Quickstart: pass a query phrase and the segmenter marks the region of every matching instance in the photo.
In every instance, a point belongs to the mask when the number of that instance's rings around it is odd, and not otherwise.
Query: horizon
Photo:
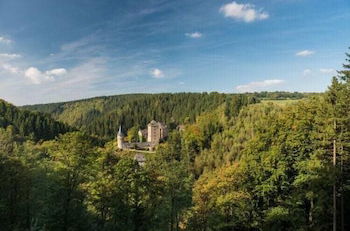
[[[94,99],[103,98],[114,97],[118,96],[139,95],[151,95],[172,94],[212,94],[212,93],[233,95],[238,94],[243,94],[241,95],[248,94],[257,94],[265,92],[270,93],[290,93],[311,94],[321,94],[325,92],[308,92],[288,91],[280,91],[276,90],[278,91],[265,91],[245,92],[240,92],[242,93],[236,92],[229,93],[225,92],[220,92],[214,91],[208,92],[202,91],[204,92],[169,92],[149,93],[144,93],[140,92],[130,93],[119,94],[109,95],[103,95],[84,98],[75,99],[66,101],[58,101],[43,103],[34,104],[30,104],[16,105],[11,102],[7,102],[19,107],[32,106],[43,105],[54,104],[58,104],[63,103],[61,104],[77,102]],[[282,99],[280,100],[284,100],[286,99]]]
[[[197,0],[186,1],[150,0],[142,1],[104,1],[80,0],[75,2],[34,0],[29,2],[22,2],[18,0],[0,0],[0,98],[16,105],[29,105],[73,101],[99,97],[130,94],[148,94],[192,92],[246,93],[244,92],[278,91],[316,93],[324,92],[345,59],[345,53],[350,45],[347,40],[350,35],[350,30],[347,24],[350,19],[350,2],[342,0],[336,2],[329,0],[320,2],[315,0],[302,1],[298,0],[246,1],[210,1],[204,2]]]

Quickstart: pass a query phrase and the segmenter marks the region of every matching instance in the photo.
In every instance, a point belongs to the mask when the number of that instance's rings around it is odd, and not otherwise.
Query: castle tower
[[[157,144],[168,135],[166,125],[160,122],[155,122],[157,121],[153,120],[148,124],[148,133],[147,142],[154,144]]]
[[[148,125],[148,133],[147,142],[152,143],[156,143],[158,139],[159,141],[158,135],[159,137],[158,130],[158,123],[154,120],[152,120]]]
[[[119,130],[117,136],[117,141],[118,147],[119,149],[123,149],[124,136],[122,132],[121,126],[120,125]]]
[[[138,134],[139,142],[142,143],[143,141],[143,136],[142,131],[143,130],[139,129]]]

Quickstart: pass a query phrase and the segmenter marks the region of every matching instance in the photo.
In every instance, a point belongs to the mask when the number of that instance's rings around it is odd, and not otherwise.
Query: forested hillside
[[[204,95],[212,100],[212,110],[207,110],[195,116],[192,121],[187,121],[183,130],[173,130],[166,141],[157,147],[156,152],[144,153],[147,162],[142,167],[134,158],[136,152],[119,150],[114,139],[101,146],[97,146],[89,134],[79,131],[65,133],[52,140],[35,142],[25,137],[18,139],[19,133],[10,128],[0,130],[0,230],[80,230],[103,231],[115,230],[132,231],[219,231],[237,230],[242,231],[327,231],[332,230],[341,231],[350,230],[350,194],[350,53],[346,63],[326,92],[286,104],[271,102],[251,103],[249,95],[237,95],[227,100],[227,96],[219,94]],[[97,103],[101,98],[87,101]],[[213,102],[220,102],[216,108]]]
[[[46,104],[25,106],[23,108],[29,110],[38,111],[51,114],[55,119],[80,129],[90,134],[109,139],[115,138],[116,130],[121,124],[126,131],[132,127],[144,128],[148,122],[153,119],[164,122],[172,128],[180,124],[189,123],[193,123],[198,116],[203,113],[213,111],[221,105],[226,104],[230,108],[231,103],[237,106],[230,109],[232,113],[238,113],[240,107],[249,104],[258,102],[262,99],[279,100],[291,99],[293,100],[308,97],[313,94],[304,93],[274,92],[260,92],[262,93],[236,94],[204,93],[187,93],[165,94],[136,94],[102,97],[63,103]]]
[[[239,108],[250,103],[255,103],[259,100],[253,95],[236,95],[213,93],[180,93],[176,94],[141,94],[121,95],[106,97],[101,97],[90,99],[64,103],[28,106],[22,107],[25,109],[50,113],[56,119],[78,128],[90,134],[109,139],[114,138],[118,127],[122,125],[125,131],[134,126],[144,128],[153,119],[164,122],[172,128],[179,124],[194,122],[197,116],[204,112],[215,110],[219,106],[225,103],[229,104],[234,104],[236,108],[230,109],[230,113],[238,113]]]
[[[11,125],[13,129],[15,129],[18,134],[25,137],[30,137],[36,140],[42,139],[47,140],[52,139],[61,134],[71,130],[68,126],[60,122],[55,121],[51,116],[42,113],[36,112],[32,112],[25,110],[21,110],[10,104],[0,99],[0,128],[6,128]]]

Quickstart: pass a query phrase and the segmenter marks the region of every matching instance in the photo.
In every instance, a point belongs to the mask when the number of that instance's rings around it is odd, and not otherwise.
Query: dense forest
[[[135,94],[101,97],[71,102],[37,105],[23,106],[24,109],[42,112],[51,114],[57,120],[68,124],[90,134],[109,140],[115,137],[117,129],[121,124],[126,131],[132,127],[145,128],[148,122],[153,119],[166,123],[172,128],[179,124],[192,123],[196,120],[197,116],[205,112],[211,111],[223,104],[227,104],[231,113],[238,113],[239,107],[249,104],[258,102],[263,99],[300,99],[312,95],[304,93],[274,92],[265,92],[250,94],[223,94],[215,93],[187,93],[165,94]],[[236,107],[230,107],[231,104],[236,105]]]
[[[73,130],[69,126],[63,123],[55,121],[50,115],[37,112],[32,112],[25,110],[21,110],[10,104],[0,99],[0,128],[5,128],[9,126],[16,130],[18,134],[24,137],[29,137],[37,141],[41,139],[46,140],[52,139],[60,134]]]
[[[25,107],[48,113],[52,113],[53,117],[81,129],[80,131],[63,132],[54,139],[33,140],[20,130],[11,128],[22,124],[22,120],[13,119],[11,124],[4,123],[0,131],[0,230],[65,230],[178,231],[182,230],[193,231],[281,231],[309,231],[350,230],[350,196],[350,53],[343,70],[339,71],[326,92],[305,97],[293,92],[287,98],[297,100],[284,104],[278,92],[278,100],[263,102],[260,97],[274,99],[272,93],[229,95],[215,93],[207,94],[192,94],[132,95],[98,98],[68,103],[63,103]],[[144,126],[147,121],[154,118],[160,120],[164,119],[167,123],[184,124],[185,128],[180,131],[173,129],[166,141],[158,146],[155,153],[145,153],[146,164],[142,167],[134,159],[135,152],[118,150],[114,139],[96,146],[92,135],[111,136],[116,124],[123,123],[128,128],[136,125]],[[35,132],[40,123],[31,123]],[[14,114],[19,113],[31,113],[13,109]],[[48,117],[40,116],[40,122]],[[12,118],[23,118],[12,114]]]

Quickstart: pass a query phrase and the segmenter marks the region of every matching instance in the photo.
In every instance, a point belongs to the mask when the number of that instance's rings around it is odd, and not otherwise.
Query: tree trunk
[[[341,187],[340,185],[341,189],[341,231],[345,231],[344,226],[344,187],[343,170],[343,166],[344,152],[343,145],[341,145],[341,156],[340,154],[341,162]]]
[[[170,231],[173,231],[174,229],[174,197],[172,197],[171,200],[171,208],[170,223]]]
[[[313,225],[313,214],[314,202],[313,197],[310,201],[310,205],[309,216],[309,222],[311,228]]]
[[[333,231],[336,231],[337,224],[336,223],[337,216],[336,212],[337,208],[336,202],[337,204],[336,193],[336,178],[335,176],[333,187]],[[336,168],[336,140],[334,137],[333,142],[333,161],[334,171]],[[336,133],[336,121],[334,121],[334,129]]]

